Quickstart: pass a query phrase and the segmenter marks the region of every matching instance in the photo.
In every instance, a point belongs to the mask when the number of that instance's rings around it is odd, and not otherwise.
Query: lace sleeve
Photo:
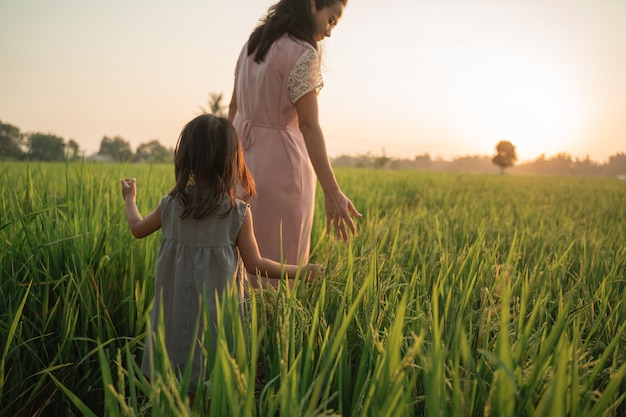
[[[307,49],[297,61],[288,78],[288,91],[290,99],[295,104],[299,98],[311,91],[315,90],[317,95],[323,86],[323,81],[320,66],[319,56],[315,50],[311,49]]]

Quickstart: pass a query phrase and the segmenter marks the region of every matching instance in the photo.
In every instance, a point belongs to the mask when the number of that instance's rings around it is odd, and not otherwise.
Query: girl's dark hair
[[[174,156],[176,185],[168,194],[181,200],[183,208],[181,219],[193,215],[197,220],[217,212],[226,196],[230,199],[230,209],[235,205],[235,197],[247,202],[255,193],[255,184],[245,162],[236,131],[228,119],[204,113],[190,121],[183,129],[179,137]]]
[[[341,1],[345,6],[348,0],[280,0],[270,8],[265,16],[249,37],[247,51],[248,55],[255,53],[254,60],[257,64],[263,62],[268,51],[273,42],[286,33],[293,37],[309,43],[314,47],[317,47],[314,37],[315,24],[311,7],[312,1],[315,2],[316,11]]]

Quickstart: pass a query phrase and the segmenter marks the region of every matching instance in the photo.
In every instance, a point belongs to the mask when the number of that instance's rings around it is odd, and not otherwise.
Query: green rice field
[[[162,332],[149,335],[158,341],[152,364],[160,375],[148,382],[139,370],[152,302],[156,257],[161,233],[136,241],[127,228],[119,178],[137,177],[139,209],[146,215],[173,185],[173,165],[0,163],[0,416],[9,416],[463,416],[626,416],[626,181],[605,178],[481,175],[364,169],[338,169],[336,173],[341,187],[365,216],[358,220],[358,236],[346,245],[326,235],[322,194],[318,192],[311,258],[327,266],[323,281],[249,292],[244,323],[228,320],[240,308],[235,297],[224,297],[220,310],[220,326],[217,351],[207,356],[207,376],[191,407],[185,374],[177,378],[162,349]]]

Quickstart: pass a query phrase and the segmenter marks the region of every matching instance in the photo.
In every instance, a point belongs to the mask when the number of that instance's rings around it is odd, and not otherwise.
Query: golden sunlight
[[[568,79],[567,70],[530,57],[514,56],[510,52],[503,56],[497,54],[480,65],[476,65],[465,74],[463,82],[457,85],[457,91],[463,104],[465,115],[473,125],[477,125],[486,133],[486,137],[473,139],[483,142],[487,140],[494,143],[500,140],[510,140],[516,147],[519,160],[533,159],[543,153],[547,155],[566,151],[575,145],[581,128],[581,121],[584,114],[584,107],[575,83]]]
[[[557,74],[538,68],[519,68],[493,80],[492,89],[488,94],[487,108],[494,135],[508,139],[516,145],[520,159],[532,158],[542,153],[562,152],[572,147],[577,132],[580,127],[579,123],[582,113],[582,107],[572,88],[564,84]]]

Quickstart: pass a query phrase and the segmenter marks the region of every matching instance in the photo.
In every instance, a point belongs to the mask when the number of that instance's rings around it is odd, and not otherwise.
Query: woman
[[[306,265],[308,261],[315,195],[316,175],[324,193],[328,232],[333,227],[338,238],[345,241],[356,231],[352,216],[361,216],[352,203],[342,192],[336,180],[327,154],[324,136],[319,123],[317,94],[323,85],[317,44],[329,35],[341,17],[348,0],[281,0],[268,10],[267,14],[252,33],[241,51],[235,73],[235,84],[229,109],[229,117],[236,129],[243,146],[245,159],[256,182],[258,196],[251,203],[255,224],[255,231],[262,256],[278,261]],[[256,277],[251,277],[252,284],[257,286]]]

